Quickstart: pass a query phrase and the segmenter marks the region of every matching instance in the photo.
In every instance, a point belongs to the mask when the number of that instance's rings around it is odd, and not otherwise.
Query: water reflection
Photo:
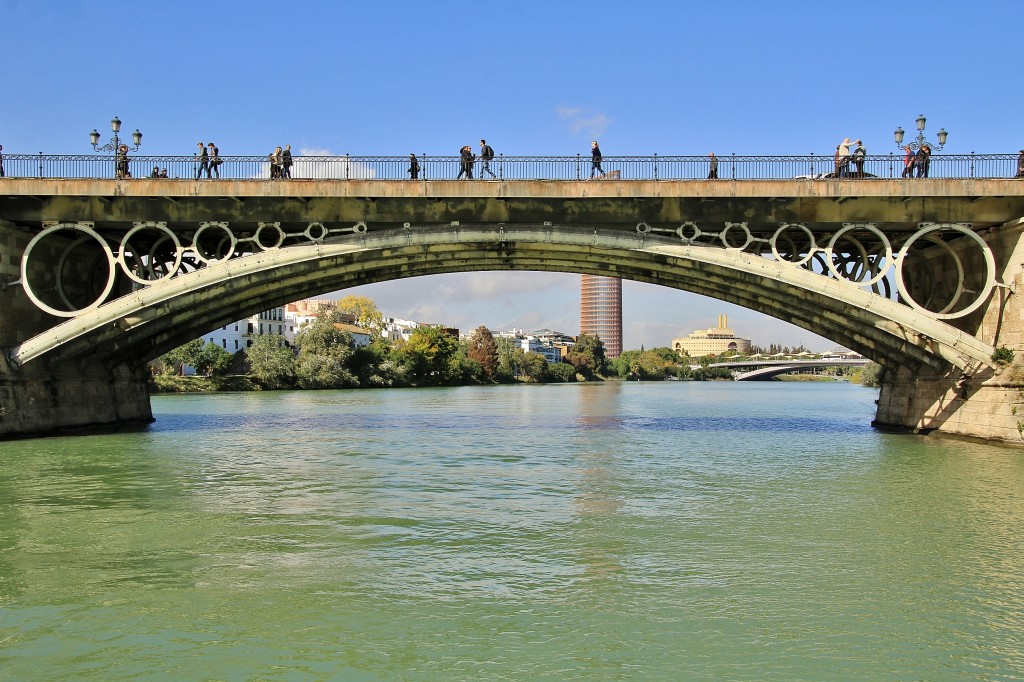
[[[11,679],[126,679],[167,675],[235,679],[267,677],[405,679],[729,679],[753,677],[792,679],[1012,679],[1024,675],[1019,638],[1024,610],[1021,539],[1024,469],[1019,451],[934,440],[883,436],[868,428],[874,394],[848,385],[751,387],[674,382],[408,391],[340,391],[160,397],[153,402],[159,420],[145,433],[5,444],[0,449],[0,660]]]

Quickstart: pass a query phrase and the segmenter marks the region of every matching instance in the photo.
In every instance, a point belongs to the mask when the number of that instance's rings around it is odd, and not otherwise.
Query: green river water
[[[153,397],[156,422],[144,431],[0,443],[0,680],[1024,680],[1024,451],[937,438],[880,434],[869,427],[877,392],[851,384],[665,382],[440,389],[283,392]]]

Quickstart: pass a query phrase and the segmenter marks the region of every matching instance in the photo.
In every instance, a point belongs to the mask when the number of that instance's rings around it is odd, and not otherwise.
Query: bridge
[[[662,285],[729,301],[808,329],[879,363],[884,371],[876,425],[920,431],[934,430],[1011,441],[1020,440],[1015,416],[1019,382],[992,358],[999,347],[1020,351],[1022,324],[1012,297],[1021,276],[1020,236],[1024,225],[1024,184],[1005,177],[976,177],[1005,172],[1003,156],[949,163],[947,176],[924,179],[663,179],[665,159],[645,159],[646,177],[593,181],[587,179],[405,180],[389,177],[309,178],[275,182],[236,169],[220,179],[112,179],[108,159],[42,160],[40,176],[0,178],[0,438],[91,426],[143,422],[152,419],[146,388],[146,361],[230,321],[312,294],[418,275],[485,270],[554,271],[605,275]],[[572,176],[575,160],[529,158],[513,175],[529,175],[534,167],[553,170],[535,175]],[[795,158],[780,174],[800,169],[807,159]],[[745,168],[769,168],[777,176],[780,161]],[[352,170],[352,158],[331,162]]]
[[[763,360],[741,359],[739,360],[711,363],[706,368],[726,368],[732,370],[747,370],[739,372],[733,371],[733,378],[737,381],[759,381],[770,380],[781,375],[805,370],[838,367],[860,368],[866,366],[870,361],[866,359],[805,359]],[[699,369],[701,365],[691,365],[691,369]]]

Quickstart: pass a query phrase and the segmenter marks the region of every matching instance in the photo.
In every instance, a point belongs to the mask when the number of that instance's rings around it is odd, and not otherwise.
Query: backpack
[[[489,160],[494,157],[494,151],[490,145],[485,145],[484,150],[483,148],[482,158]]]

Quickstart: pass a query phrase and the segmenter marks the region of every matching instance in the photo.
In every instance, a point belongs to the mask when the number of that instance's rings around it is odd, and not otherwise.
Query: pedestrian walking
[[[282,152],[280,147],[276,148],[280,155],[280,174],[282,178],[291,179],[291,169],[293,162],[291,148],[290,144],[287,144]]]
[[[1017,169],[1016,178],[1024,178],[1024,149],[1019,151],[1019,155],[1017,161]],[[0,155],[0,177],[4,176],[3,175],[2,160],[2,155]],[[2,150],[2,146],[0,146],[0,150]]]
[[[209,162],[209,157],[206,146],[201,141],[197,143],[199,151],[195,156],[197,166],[195,178],[197,180],[201,178],[201,174],[205,172],[208,179],[211,177]]]
[[[923,145],[917,152],[915,160],[915,166],[917,170],[917,178],[928,178],[929,171],[931,150],[928,145]]]
[[[410,176],[410,179],[414,180],[418,179],[420,170],[420,166],[417,157],[412,152],[409,156],[409,160],[410,164],[407,172]]]
[[[707,179],[718,179],[718,159],[712,151],[709,155],[709,170],[708,174]]]
[[[481,162],[480,177],[482,180],[484,172],[489,173],[492,179],[497,179],[495,174],[490,170],[489,163],[494,157],[494,152],[491,146],[487,144],[485,140],[481,138],[480,142],[481,148],[480,160]]]
[[[5,173],[3,163],[3,156],[2,152],[3,148],[1,144],[0,147],[0,177],[5,177]]]
[[[853,152],[853,162],[856,168],[856,177],[862,179],[864,178],[864,166],[866,159],[866,150],[862,143],[859,139],[855,141],[856,147]]]
[[[908,178],[913,179],[914,175],[915,155],[911,147],[909,146],[904,146],[904,168],[900,178]]]
[[[456,179],[473,179],[473,175],[472,170],[475,159],[470,145],[465,145],[460,150],[460,161],[461,169]]]
[[[222,162],[219,156],[219,148],[212,142],[208,143],[209,167],[219,180],[220,177],[219,168]]]
[[[592,166],[590,176],[591,180],[594,176],[595,172],[599,173],[602,177],[606,174],[601,167],[601,165],[603,158],[598,142],[596,140],[592,142]]]

